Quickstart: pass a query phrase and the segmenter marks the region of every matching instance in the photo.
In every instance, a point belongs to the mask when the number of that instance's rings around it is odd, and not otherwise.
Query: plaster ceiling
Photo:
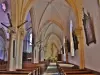
[[[70,5],[69,7],[66,3],[65,5],[66,2],[63,0],[54,0],[50,3],[48,5],[48,2],[52,1],[50,0],[37,0],[34,6],[32,7],[34,7],[35,15],[35,22],[36,20],[35,25],[37,25],[36,28],[38,30],[42,27],[44,27],[44,23],[48,20],[55,20],[59,23],[61,24],[67,28],[66,26],[68,19],[67,19],[70,13],[71,7],[70,9]]]
[[[63,35],[69,36],[69,20],[72,19],[75,24],[75,16],[71,8],[65,1],[66,0],[37,0],[33,6],[34,14],[34,22],[35,26],[33,28],[35,31],[37,36],[40,36],[40,34],[46,35],[47,36],[52,32],[58,35],[60,37],[58,38],[63,38]],[[50,24],[49,28],[48,26],[48,22],[50,21],[54,21],[58,23],[54,24]]]
[[[31,26],[35,26],[32,28],[35,30],[37,37],[41,35],[42,33],[43,38],[46,37],[50,36],[49,35],[49,34],[53,34],[54,32],[62,41],[63,35],[69,36],[69,20],[72,19],[75,25],[75,16],[71,8],[66,2],[65,0],[36,0],[34,4],[33,5],[33,12],[34,10],[33,14],[34,12],[33,18],[34,16],[34,25]],[[29,13],[28,12],[27,20],[30,21],[31,21]],[[26,28],[29,28],[30,27],[30,23],[29,22],[26,26]],[[52,21],[50,25],[49,27],[48,22],[49,22]],[[55,22],[57,23],[54,23]],[[44,35],[46,36],[43,36]]]

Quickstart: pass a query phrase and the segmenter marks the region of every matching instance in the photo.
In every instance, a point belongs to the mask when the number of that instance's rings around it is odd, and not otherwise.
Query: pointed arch
[[[58,21],[54,20],[47,20],[39,30],[40,33],[42,29],[45,25],[48,25],[48,23],[53,23],[56,24],[65,34],[66,30],[65,27],[60,23]]]
[[[46,36],[44,36],[45,40],[45,43],[44,43],[46,46],[51,35],[55,35],[59,40],[61,46],[62,42],[61,39],[56,33],[52,32],[50,33]]]
[[[36,0],[27,0],[25,7],[23,9],[22,15],[22,19],[25,20],[27,15],[27,14],[32,7]]]
[[[65,0],[72,8],[74,12],[75,12],[77,25],[76,26],[76,32],[77,36],[79,36],[79,38],[78,38],[80,43],[79,44],[80,47],[79,48],[80,64],[80,69],[84,69],[85,65],[84,56],[84,38],[83,35],[84,37],[83,28],[82,24],[83,26],[82,17],[82,13],[83,15],[82,10],[82,0]],[[60,26],[61,30],[62,28],[65,33],[65,29],[62,25],[58,24],[56,25]],[[31,4],[30,7],[27,8],[31,8]],[[40,28],[39,31],[41,30]],[[37,0],[33,0],[35,1]],[[59,22],[58,21],[58,23],[59,23]],[[42,28],[42,27],[41,26],[41,28]],[[81,38],[80,39],[80,37],[81,37]]]
[[[7,40],[7,36],[5,31],[4,28],[0,28],[0,36],[5,40]]]

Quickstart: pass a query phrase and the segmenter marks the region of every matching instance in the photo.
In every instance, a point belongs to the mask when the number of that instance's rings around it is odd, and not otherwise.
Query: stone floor
[[[56,64],[55,63],[51,63],[47,68],[47,69],[44,73],[43,75],[61,75],[58,69]]]

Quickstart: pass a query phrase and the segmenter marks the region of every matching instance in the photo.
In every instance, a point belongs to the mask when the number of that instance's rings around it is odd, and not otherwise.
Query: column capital
[[[82,35],[82,29],[83,31],[82,27],[77,27],[79,28],[75,29],[75,35],[76,33],[77,37],[82,37],[80,38],[84,37],[80,35]]]
[[[16,32],[15,34],[11,34],[13,39],[16,39]]]
[[[21,27],[18,31],[18,35],[19,33],[22,40],[23,39],[25,35],[25,30],[22,28]]]
[[[75,31],[76,34],[78,38],[79,44],[79,48],[78,46],[79,51],[80,61],[80,69],[84,69],[85,64],[84,51],[84,41],[83,32],[83,28],[82,27],[78,27]]]

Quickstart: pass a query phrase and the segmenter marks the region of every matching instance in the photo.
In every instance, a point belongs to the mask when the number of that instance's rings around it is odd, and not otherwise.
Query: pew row
[[[34,67],[32,63],[32,66],[26,67],[25,67],[22,69],[16,69],[16,71],[0,71],[0,75],[40,75],[41,73],[40,69],[41,71],[41,67],[39,66],[34,65]]]
[[[74,67],[76,66],[72,67],[65,67],[58,64],[59,68],[61,72],[61,74],[66,75],[96,75],[94,74],[93,73],[91,70],[83,69],[79,69]]]
[[[66,74],[69,75],[96,75],[94,74]]]
[[[22,72],[32,72],[33,75],[40,75],[40,66],[39,68],[37,67],[33,68],[29,69],[31,68],[25,69],[18,69],[15,71]]]
[[[8,67],[7,62],[8,61],[1,60],[0,58],[0,71],[6,71],[7,69],[7,65]]]
[[[19,71],[21,72],[17,71],[0,71],[0,75],[33,75],[32,72],[28,71]]]

